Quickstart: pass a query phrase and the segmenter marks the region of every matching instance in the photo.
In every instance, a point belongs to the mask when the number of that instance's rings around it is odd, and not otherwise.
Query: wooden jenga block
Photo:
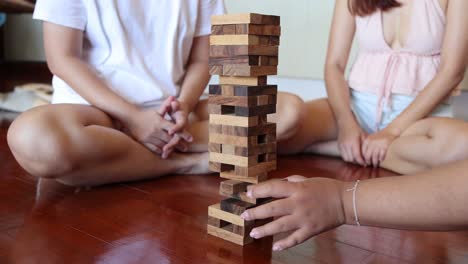
[[[222,134],[214,133],[210,133],[209,138],[210,143],[221,144],[243,147],[247,148],[258,145],[258,137],[256,136],[247,137],[233,136]],[[220,153],[224,153],[225,152],[220,152]],[[222,147],[221,150],[222,151]]]
[[[247,157],[231,155],[222,153],[209,152],[209,160],[212,162],[226,164],[243,167],[250,167],[254,166],[258,164],[258,157],[256,156]]]
[[[224,76],[220,76],[219,81],[221,85],[229,85],[258,86],[265,86],[267,83],[267,76],[247,77]]]
[[[231,85],[226,84],[222,85],[209,85],[209,94],[212,95],[235,96],[262,96],[269,95],[274,96],[274,102],[276,103],[277,86],[275,85],[256,86],[238,85]],[[273,101],[268,103],[273,104]]]
[[[226,164],[224,164],[217,162],[209,162],[209,169],[214,172],[220,172],[220,173],[224,172],[231,171],[235,170],[235,166]]]
[[[273,143],[259,144],[255,146],[247,147],[235,147],[235,150],[234,155],[247,157],[250,156],[265,154],[275,153],[276,151],[276,146],[277,148],[276,142],[271,142]]]
[[[265,25],[245,24],[239,24],[234,26],[236,27],[235,31],[235,34],[239,35],[246,34],[253,35],[274,36],[280,36],[281,34],[281,28],[280,26],[270,25]],[[222,27],[227,26],[232,29],[232,25],[225,25]],[[225,33],[228,34],[233,34],[231,33]]]
[[[240,56],[223,58],[210,58],[209,65],[210,65],[210,69],[214,67],[215,66],[219,67],[225,65],[239,65],[262,66],[277,66],[278,64],[278,59],[277,57],[269,56],[255,56],[251,55],[249,56]]]
[[[232,232],[232,231],[224,229],[225,228],[219,228],[209,225],[207,225],[207,233],[213,236],[218,237],[220,238],[242,246],[250,243],[254,241],[250,236],[246,235],[240,235]]]
[[[235,106],[235,115],[238,116],[250,117],[254,116],[271,114],[276,113],[276,104],[273,104],[269,105],[264,105],[252,107],[247,107]]]
[[[254,46],[258,45],[263,46],[278,46],[280,42],[280,38],[275,36],[266,36],[244,35],[210,35],[210,46],[237,45],[243,45]],[[252,53],[248,55],[253,55]]]
[[[255,206],[254,204],[251,204],[244,201],[238,200],[234,198],[229,198],[221,201],[220,206],[221,210],[240,216],[243,212]]]
[[[241,56],[250,56],[254,55],[261,56],[265,56],[278,57],[279,52],[278,46],[254,45],[233,45],[231,41],[231,45],[218,45],[210,46],[210,58],[227,58]]]
[[[231,196],[241,192],[246,192],[247,190],[247,185],[248,187],[249,183],[239,181],[231,180],[227,180],[220,183],[220,195]]]
[[[224,15],[212,16],[211,21],[212,25],[247,24],[270,25],[280,25],[280,16],[265,15],[254,13],[246,13],[244,14],[228,14]]]
[[[222,75],[225,76],[231,76],[252,77],[261,76],[272,75],[276,75],[277,73],[277,66],[253,66],[245,65],[232,64],[228,65],[223,65],[222,69]]]
[[[252,107],[270,105],[276,105],[276,95],[251,96],[236,96],[214,95],[209,95],[209,104],[220,105],[234,106],[245,107]]]
[[[212,26],[211,35],[242,35],[246,34],[250,35],[273,36],[281,36],[281,27],[273,25],[265,25],[243,24],[238,24],[236,25],[216,25]]]
[[[213,27],[212,25],[211,35],[236,35],[236,31],[237,29],[236,25],[214,25]],[[248,34],[247,32],[246,34]]]
[[[246,226],[250,225],[254,222],[252,221],[247,221],[243,219],[239,215],[225,211],[222,210],[220,204],[216,204],[208,207],[208,216],[216,218],[236,225],[241,226]]]
[[[249,117],[236,116],[232,115],[228,115],[210,114],[209,121],[212,124],[226,125],[230,125],[244,127],[251,127],[256,126],[260,123],[261,119],[257,116]]]
[[[264,173],[258,173],[257,175],[253,175],[249,176],[239,175],[233,170],[228,170],[220,172],[220,177],[226,179],[241,181],[256,184],[264,181],[268,179],[268,177],[267,173],[263,172]]]
[[[210,141],[209,145],[209,149],[208,147],[209,152],[222,153],[222,146],[221,144],[211,143]]]
[[[257,126],[248,128],[228,125],[224,125],[210,124],[209,127],[209,133],[221,133],[225,135],[245,137],[255,136],[259,136],[268,134],[272,134],[270,139],[275,135],[273,135],[276,131],[276,123],[269,123]]]

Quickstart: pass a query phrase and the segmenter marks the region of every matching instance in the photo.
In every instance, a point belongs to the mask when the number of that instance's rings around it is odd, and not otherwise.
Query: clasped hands
[[[131,121],[125,124],[131,136],[151,151],[159,155],[164,159],[168,158],[174,150],[184,152],[188,151],[190,143],[193,143],[193,137],[185,128],[188,122],[188,118],[190,111],[186,104],[171,96],[164,101],[158,109],[141,109],[130,118]],[[165,119],[166,115],[170,116],[170,120]]]

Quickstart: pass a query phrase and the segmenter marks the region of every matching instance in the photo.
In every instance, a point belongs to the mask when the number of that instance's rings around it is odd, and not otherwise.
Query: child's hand
[[[159,111],[163,117],[168,113],[175,125],[168,131],[169,135],[174,138],[164,146],[162,150],[162,157],[166,158],[172,153],[175,148],[181,151],[186,151],[188,148],[188,143],[192,142],[193,138],[190,138],[190,140],[183,138],[181,134],[188,133],[184,128],[188,122],[188,116],[189,114],[188,107],[184,104],[176,99],[175,97],[171,96],[161,105]]]
[[[381,163],[385,160],[388,149],[391,144],[398,136],[390,131],[388,128],[382,130],[368,136],[364,141],[362,147],[362,152],[367,164],[371,164],[375,167],[379,167]]]
[[[367,165],[363,156],[361,149],[362,144],[367,136],[355,120],[351,120],[344,124],[339,127],[339,132],[338,139],[339,147],[343,160],[347,162],[356,163],[362,166],[366,166]]]
[[[306,179],[299,176],[292,176],[286,181],[274,180],[253,186],[249,186],[247,196],[254,198],[264,198],[271,197],[280,199],[246,211],[240,216],[246,220],[264,219],[274,217],[278,218],[272,222],[260,227],[255,228],[251,231],[250,236],[257,239],[267,236],[290,231],[294,232],[284,239],[276,242],[273,246],[273,250],[276,251],[287,249],[303,242],[309,238],[320,233],[341,225],[345,223],[345,214],[343,208],[341,196],[344,186],[340,181],[324,178],[318,178]]]
[[[167,158],[170,153],[162,151],[167,144],[178,146],[184,150],[187,146],[184,147],[183,141],[190,142],[192,141],[192,136],[188,132],[184,131],[179,132],[171,136],[168,132],[174,128],[175,124],[165,119],[164,116],[166,113],[166,107],[164,106],[157,110],[142,110],[137,113],[126,126],[129,130],[131,135],[137,140],[153,152],[162,155],[163,158]]]

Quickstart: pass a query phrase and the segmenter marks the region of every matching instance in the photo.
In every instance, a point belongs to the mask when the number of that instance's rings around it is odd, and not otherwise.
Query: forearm
[[[131,104],[111,90],[105,83],[94,71],[89,65],[78,58],[70,57],[68,58],[63,58],[60,62],[55,64],[53,71],[54,73],[72,87],[80,95],[94,106],[102,110],[115,118],[126,122],[129,117],[131,117],[134,112],[138,110],[137,106]]]
[[[201,61],[201,62],[192,63],[188,66],[185,78],[183,83],[181,89],[179,100],[183,102],[187,105],[189,112],[193,111],[199,100],[208,83],[210,78],[208,66],[208,62]]]
[[[356,207],[359,220],[361,225],[414,230],[454,230],[468,227],[468,208],[466,204],[468,197],[468,160],[430,171],[411,176],[392,177],[367,180],[360,182],[356,191]],[[353,187],[353,183],[347,183],[343,188],[342,196],[347,224],[355,224],[353,205],[352,191],[346,191]]]
[[[340,69],[336,66],[327,66],[326,69],[325,78],[329,103],[330,103],[332,110],[339,125],[355,119],[352,112],[350,105],[350,90],[346,81],[344,77],[344,70]]]
[[[396,134],[400,134],[415,122],[424,118],[431,114],[450,94],[460,83],[463,80],[451,75],[440,72],[403,112],[390,124],[389,129],[393,130]]]

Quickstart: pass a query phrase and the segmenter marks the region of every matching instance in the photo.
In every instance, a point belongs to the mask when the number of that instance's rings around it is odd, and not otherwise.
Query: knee
[[[435,160],[435,166],[447,164],[453,162],[460,161],[468,159],[468,125],[463,129],[459,129],[462,127],[458,127],[451,129],[447,129],[444,134],[439,135],[435,145],[435,149],[437,160]]]
[[[7,141],[12,153],[20,165],[29,173],[37,177],[50,178],[56,178],[61,175],[71,172],[76,166],[73,161],[73,154],[70,150],[69,145],[69,140],[65,132],[52,121],[41,116],[40,113],[26,112],[16,119],[9,128],[7,136]]]
[[[293,94],[286,93],[282,93],[280,101],[278,103],[278,107],[277,111],[278,115],[277,126],[277,135],[279,140],[284,139],[291,138],[298,131],[301,124],[306,114],[304,101],[298,96]]]

